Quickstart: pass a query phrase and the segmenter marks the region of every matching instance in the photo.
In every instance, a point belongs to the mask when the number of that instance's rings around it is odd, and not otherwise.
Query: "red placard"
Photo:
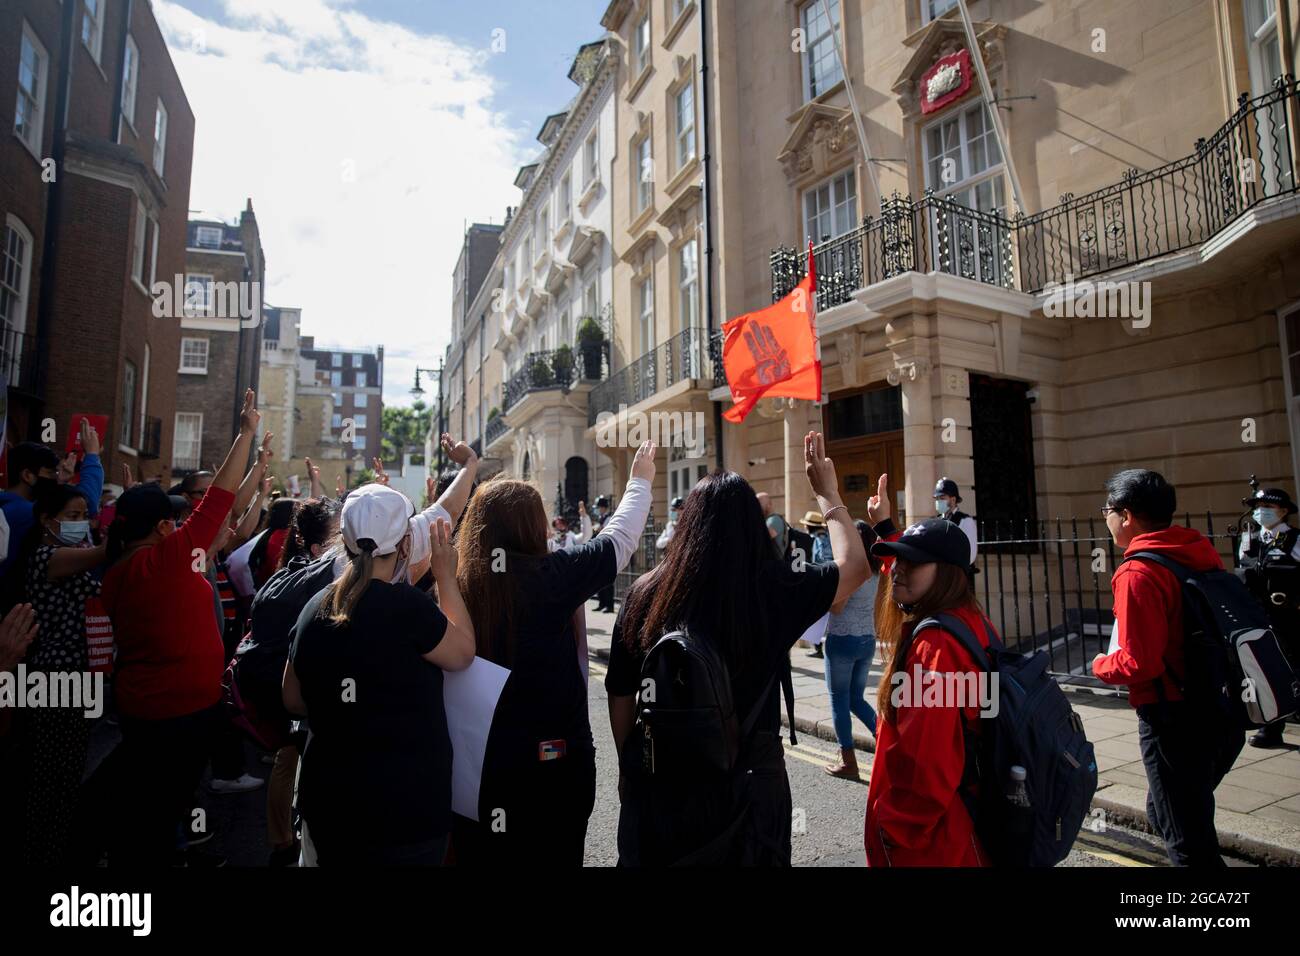
[[[88,420],[91,426],[99,436],[102,447],[108,433],[108,416],[78,413],[72,416],[70,429],[65,451],[77,453],[79,463],[84,454],[80,438],[80,428],[82,420]]]
[[[964,96],[971,88],[973,67],[969,50],[963,49],[957,52],[941,58],[921,77],[919,84],[922,114],[929,114]],[[940,88],[931,96],[932,83],[938,84]],[[948,70],[956,70],[955,78],[949,74]]]

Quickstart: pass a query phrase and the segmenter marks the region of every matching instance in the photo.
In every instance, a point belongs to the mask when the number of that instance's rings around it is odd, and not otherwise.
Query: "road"
[[[862,844],[862,825],[868,785],[827,776],[821,768],[836,756],[830,743],[800,734],[798,746],[786,745],[787,764],[796,816],[804,825],[793,834],[793,863],[798,866],[862,866],[866,862]],[[593,659],[589,687],[589,706],[598,755],[596,807],[589,824],[585,861],[588,866],[613,866],[617,861],[616,836],[618,810],[616,765],[603,685],[604,665]],[[204,848],[238,866],[263,866],[267,860],[265,837],[265,789],[238,795],[214,795],[205,790],[201,798],[216,836]],[[1149,835],[1111,824],[1104,833],[1083,832],[1062,866],[1167,866],[1162,849]],[[269,770],[250,749],[250,773],[264,777]],[[869,773],[871,753],[858,753],[859,766]]]

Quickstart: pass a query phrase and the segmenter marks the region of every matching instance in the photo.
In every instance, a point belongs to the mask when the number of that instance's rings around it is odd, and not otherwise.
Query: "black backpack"
[[[1054,866],[1067,856],[1087,815],[1099,776],[1092,744],[1087,740],[1082,722],[1049,671],[1050,659],[1044,650],[1025,655],[1005,649],[988,621],[983,622],[989,641],[987,652],[960,617],[942,612],[919,622],[911,634],[937,626],[956,637],[986,674],[996,675],[997,714],[982,720],[980,733],[965,732],[966,762],[960,791],[984,848],[996,866]],[[1025,808],[1009,799],[1013,767],[1023,767],[1029,807]]]
[[[632,791],[624,805],[626,814],[645,823],[640,837],[659,844],[651,849],[670,854],[673,865],[736,865],[760,850],[740,844],[761,841],[769,835],[750,832],[770,821],[752,820],[751,771],[776,769],[775,753],[781,750],[779,736],[767,742],[766,749],[754,745],[754,727],[771,698],[779,673],[773,672],[750,712],[742,720],[736,711],[729,668],[714,644],[680,629],[664,634],[647,653],[642,664],[636,723],[623,766],[631,766]]]
[[[1157,552],[1139,551],[1124,559],[1155,562],[1173,573],[1181,586],[1184,630],[1184,674],[1180,677],[1166,666],[1166,672],[1190,703],[1220,716],[1239,729],[1258,728],[1300,711],[1300,679],[1291,667],[1271,627],[1269,615],[1235,574],[1222,568],[1197,572]],[[1163,681],[1157,680],[1156,689],[1163,696]]]

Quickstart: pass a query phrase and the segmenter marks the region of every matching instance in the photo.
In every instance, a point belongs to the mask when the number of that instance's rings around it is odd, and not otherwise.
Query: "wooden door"
[[[890,475],[890,490],[894,522],[902,528],[909,517],[903,513],[903,438],[901,430],[859,438],[848,439],[827,443],[827,454],[834,461],[842,498],[853,518],[867,520],[867,501],[874,494],[879,476],[883,471]]]

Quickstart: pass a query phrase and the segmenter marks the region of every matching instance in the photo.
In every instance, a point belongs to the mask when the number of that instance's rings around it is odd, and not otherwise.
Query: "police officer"
[[[948,477],[941,477],[935,486],[933,495],[937,515],[956,524],[966,535],[970,543],[971,573],[976,571],[975,562],[977,554],[977,530],[975,518],[959,510],[957,505],[962,501],[957,483]]]
[[[598,534],[610,515],[611,503],[609,496],[601,495],[595,500],[596,516],[592,524],[592,535]],[[596,610],[611,613],[615,612],[614,601],[614,586],[612,583],[597,592],[596,596],[598,603]]]
[[[669,519],[663,530],[657,539],[656,544],[657,550],[662,551],[666,549],[674,534],[676,525],[681,509],[684,505],[684,500],[680,495],[672,499],[669,508]]]
[[[1241,502],[1252,509],[1251,516],[1257,527],[1242,535],[1239,550],[1239,573],[1249,589],[1267,610],[1275,634],[1294,668],[1300,665],[1300,531],[1287,523],[1287,518],[1298,511],[1297,506],[1284,489],[1263,487]],[[1269,748],[1282,746],[1283,719],[1259,729],[1248,741],[1252,747]]]

